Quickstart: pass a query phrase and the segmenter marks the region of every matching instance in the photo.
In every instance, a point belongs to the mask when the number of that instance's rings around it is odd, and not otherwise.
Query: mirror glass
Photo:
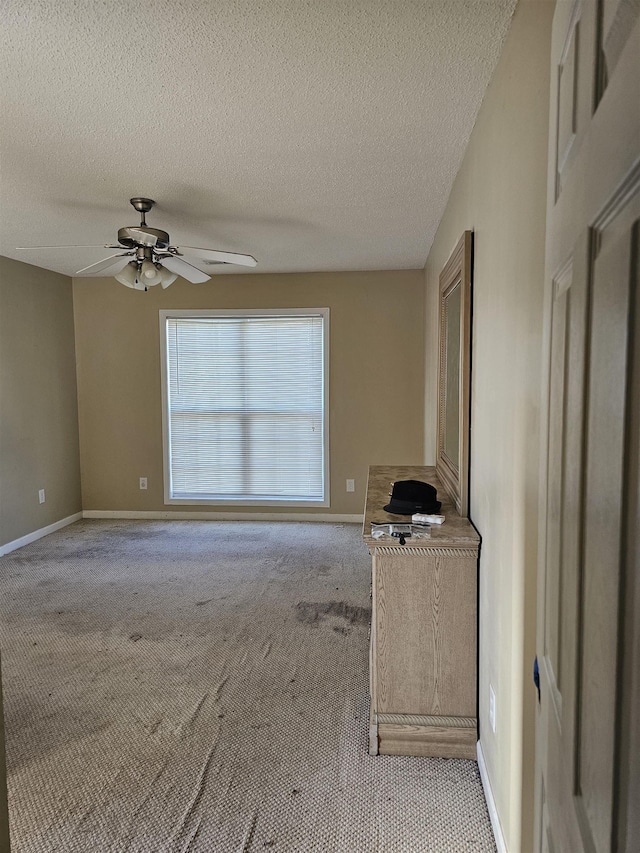
[[[445,408],[444,417],[444,451],[453,465],[458,468],[459,462],[460,413],[459,406],[460,384],[461,284],[458,280],[445,299],[445,383],[444,404]]]

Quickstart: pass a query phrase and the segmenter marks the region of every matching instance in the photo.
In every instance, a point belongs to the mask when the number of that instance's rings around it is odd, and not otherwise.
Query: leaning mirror
[[[440,275],[439,324],[439,363],[437,451],[436,472],[444,487],[453,500],[460,515],[464,517],[468,515],[470,370],[471,336],[471,267],[472,232],[467,231],[463,235]]]

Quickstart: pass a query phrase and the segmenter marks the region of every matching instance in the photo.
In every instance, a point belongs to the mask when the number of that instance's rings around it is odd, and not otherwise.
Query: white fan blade
[[[184,246],[185,247],[176,247],[178,251],[187,254],[194,254],[203,259],[221,263],[241,265],[251,267],[255,267],[257,263],[256,259],[250,255],[233,253],[229,252]]]
[[[179,275],[193,283],[201,283],[210,279],[210,276],[193,266],[181,258],[170,256],[162,259],[162,265],[171,271]]]
[[[53,249],[89,248],[108,248],[119,249],[124,248],[116,243],[116,245],[106,244],[101,244],[99,245],[74,245],[52,246],[38,246],[16,247],[17,250],[30,250]]]
[[[108,271],[111,274],[115,274],[125,267],[133,253],[127,252],[123,254],[112,255],[101,261],[78,270],[74,275],[78,276],[83,275],[94,275]]]

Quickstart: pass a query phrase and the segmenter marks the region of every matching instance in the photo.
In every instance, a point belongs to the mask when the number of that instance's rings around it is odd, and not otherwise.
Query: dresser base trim
[[[378,753],[390,755],[421,756],[453,758],[476,759],[477,732],[475,727],[443,726],[422,726],[416,725],[378,722],[377,731]]]

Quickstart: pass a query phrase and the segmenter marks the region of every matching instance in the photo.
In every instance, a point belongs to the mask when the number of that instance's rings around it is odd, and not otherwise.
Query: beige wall
[[[71,280],[67,277],[5,258],[0,258],[0,546],[81,511],[73,315]],[[46,503],[38,504],[38,490],[45,488]]]
[[[146,293],[129,290],[112,279],[74,279],[74,292],[83,504],[84,510],[141,511],[236,511],[234,506],[163,505],[163,493],[159,320],[159,309],[330,307],[330,421],[331,507],[299,509],[302,513],[362,514],[368,464],[420,464],[422,455],[424,370],[423,357],[424,289],[421,271],[377,272],[217,276],[203,285],[192,285],[180,279],[165,291],[155,287]],[[356,479],[356,493],[345,493],[345,479]],[[139,491],[140,476],[148,477],[148,491]],[[265,508],[240,507],[237,511],[265,512]],[[288,506],[282,512],[296,512]]]
[[[508,850],[518,853],[532,849],[535,692],[530,680],[535,648],[535,602],[540,368],[545,225],[550,29],[554,3],[541,0],[524,0],[517,8],[504,50],[485,99],[426,265],[426,378],[425,461],[434,460],[437,341],[437,298],[439,273],[464,229],[475,230],[473,313],[470,516],[481,534],[479,712],[482,747]],[[489,682],[496,692],[497,731],[494,735],[488,723]]]

